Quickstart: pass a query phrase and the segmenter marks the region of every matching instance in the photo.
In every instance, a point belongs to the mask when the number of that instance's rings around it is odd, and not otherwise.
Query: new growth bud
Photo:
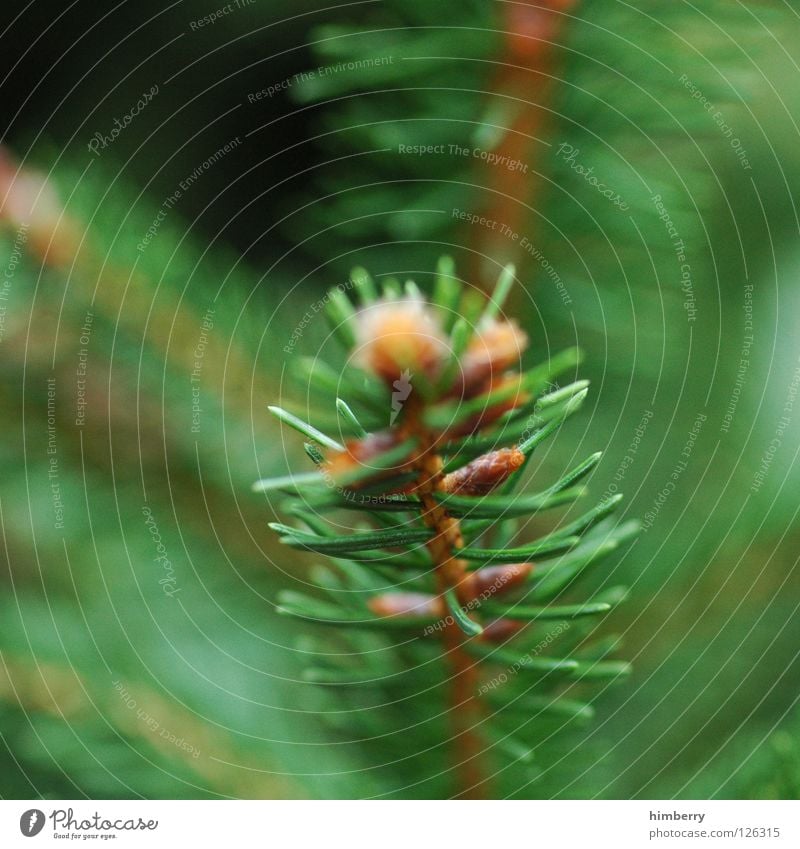
[[[385,299],[363,308],[356,316],[356,329],[357,349],[355,357],[357,363],[390,385],[403,379],[403,374],[411,374],[411,379],[420,378],[432,381],[439,373],[448,351],[446,338],[431,308],[419,297],[406,297],[401,299]]]
[[[445,476],[443,482],[443,491],[454,494],[469,495],[481,495],[488,494],[522,466],[525,460],[525,455],[515,447],[500,449],[481,456],[459,469]]]
[[[462,361],[463,387],[458,387],[468,395],[483,388],[488,381],[499,378],[505,370],[518,363],[528,343],[528,337],[513,320],[501,321],[491,319],[478,328],[470,343]]]

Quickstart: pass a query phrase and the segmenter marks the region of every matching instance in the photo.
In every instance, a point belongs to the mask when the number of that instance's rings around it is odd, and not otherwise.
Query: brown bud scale
[[[397,616],[418,616],[422,617],[443,615],[444,607],[441,599],[429,594],[406,592],[395,592],[375,596],[369,600],[368,606],[376,615],[384,617]]]
[[[526,457],[517,447],[500,449],[477,458],[460,469],[445,476],[442,485],[443,491],[453,494],[468,495],[483,495],[489,493],[521,467]]]
[[[497,619],[484,627],[484,630],[479,639],[486,642],[500,643],[505,642],[515,636],[524,629],[525,623],[520,621],[505,619]]]
[[[533,563],[521,563],[517,564],[505,564],[496,566],[486,567],[472,574],[474,591],[476,595],[485,595],[489,596],[500,595],[520,586],[526,582],[534,567]]]

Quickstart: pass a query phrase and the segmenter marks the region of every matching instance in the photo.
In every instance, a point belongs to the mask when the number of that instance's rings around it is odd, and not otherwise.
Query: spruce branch
[[[620,495],[605,499],[577,517],[567,516],[548,533],[528,542],[515,542],[519,519],[574,503],[586,492],[582,483],[602,457],[598,451],[537,493],[514,493],[533,451],[581,407],[588,391],[586,380],[553,385],[558,374],[577,368],[579,352],[567,351],[532,369],[520,368],[528,336],[501,311],[515,277],[513,265],[505,267],[494,291],[472,322],[466,319],[465,298],[475,301],[452,276],[452,262],[444,258],[429,302],[413,283],[380,288],[362,268],[352,272],[359,292],[357,307],[340,290],[327,314],[352,364],[341,378],[323,372],[322,383],[342,432],[353,434],[342,443],[279,406],[269,408],[279,420],[311,440],[304,448],[317,470],[256,482],[255,491],[289,496],[285,509],[298,524],[272,523],[283,544],[333,558],[334,570],[315,570],[311,577],[327,598],[292,592],[282,593],[280,612],[356,634],[402,631],[422,653],[385,661],[386,652],[365,653],[363,669],[323,652],[307,679],[329,687],[396,689],[396,679],[414,672],[431,643],[439,645],[441,713],[448,718],[447,738],[456,797],[486,796],[494,760],[504,753],[515,765],[529,762],[534,747],[528,722],[519,723],[520,711],[544,720],[578,721],[592,714],[592,705],[572,698],[582,682],[614,679],[627,672],[627,665],[593,656],[590,625],[625,597],[619,587],[578,603],[566,597],[579,576],[636,531],[632,524],[611,528],[606,521],[619,505]],[[342,535],[328,522],[331,512],[361,510],[370,521]],[[541,654],[570,629],[564,655]]]

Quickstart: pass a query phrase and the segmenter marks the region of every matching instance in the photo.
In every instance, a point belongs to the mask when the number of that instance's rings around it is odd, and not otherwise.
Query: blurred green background
[[[537,781],[497,791],[535,798],[792,798],[800,791],[798,495],[800,491],[800,285],[799,21],[795,5],[783,2],[564,2],[555,4],[364,2],[327,8],[320,3],[125,3],[106,9],[84,1],[4,10],[1,42],[9,69],[2,83],[0,365],[6,422],[0,447],[3,568],[0,601],[0,794],[4,797],[333,797],[442,795],[436,782],[410,787],[408,770],[336,728],[347,703],[303,681],[302,629],[273,613],[276,593],[301,581],[312,559],[280,548],[268,528],[273,506],[249,490],[253,479],[303,465],[302,446],[266,417],[266,405],[280,398],[313,410],[313,399],[284,364],[323,347],[328,329],[314,316],[292,346],[292,329],[355,264],[428,285],[438,255],[451,254],[469,284],[485,289],[511,258],[525,284],[512,305],[532,338],[532,362],[576,342],[585,350],[592,403],[564,429],[536,466],[544,481],[597,448],[607,449],[591,492],[625,491],[625,518],[642,517],[646,530],[624,556],[591,578],[597,587],[627,582],[632,596],[601,628],[622,635],[635,675],[597,697],[598,721],[541,754]]]

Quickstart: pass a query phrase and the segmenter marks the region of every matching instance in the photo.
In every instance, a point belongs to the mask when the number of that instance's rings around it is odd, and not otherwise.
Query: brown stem
[[[507,130],[494,150],[500,161],[527,165],[523,174],[516,168],[490,168],[488,174],[485,214],[489,221],[499,222],[505,227],[473,228],[476,251],[473,255],[474,279],[496,275],[496,262],[514,262],[518,264],[530,259],[530,252],[525,250],[521,234],[527,234],[529,242],[534,241],[530,231],[530,213],[541,185],[540,179],[543,139],[548,133],[552,114],[552,103],[561,75],[561,43],[570,21],[570,14],[578,4],[578,0],[522,0],[504,5],[501,23],[505,36],[497,72],[488,89],[506,100],[510,110]]]
[[[466,605],[475,598],[474,581],[467,569],[467,562],[453,554],[454,549],[462,548],[463,542],[459,521],[448,514],[446,509],[434,499],[433,492],[442,489],[443,465],[441,457],[435,450],[436,437],[426,429],[421,420],[421,403],[416,400],[407,407],[406,430],[417,438],[421,450],[413,465],[419,473],[415,490],[423,505],[423,522],[436,533],[427,545],[433,561],[438,591],[442,597],[447,589],[454,589],[460,602]],[[450,669],[450,701],[448,713],[452,730],[451,748],[453,752],[457,789],[456,798],[471,799],[484,798],[485,777],[481,768],[480,757],[483,749],[481,739],[475,730],[479,717],[479,706],[476,698],[477,678],[475,662],[464,649],[465,636],[450,616],[446,618],[443,631],[444,658]]]

